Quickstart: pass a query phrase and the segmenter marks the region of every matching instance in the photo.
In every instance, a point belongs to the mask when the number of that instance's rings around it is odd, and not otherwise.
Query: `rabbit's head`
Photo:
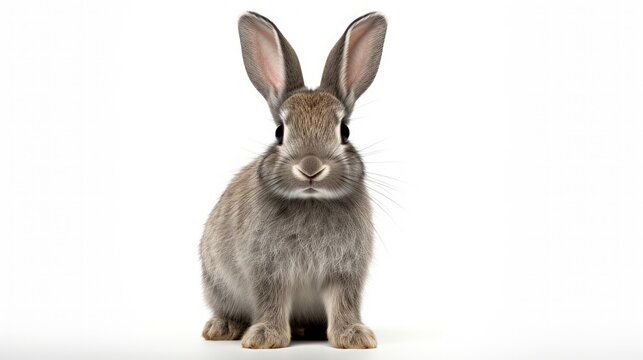
[[[263,156],[259,169],[260,183],[277,195],[288,198],[320,198],[331,199],[346,196],[362,185],[364,174],[364,168],[360,156],[350,142],[348,123],[355,101],[371,84],[377,72],[381,56],[386,30],[386,19],[379,13],[369,13],[352,22],[331,51],[326,62],[320,87],[314,90],[305,89],[303,77],[296,53],[275,25],[269,19],[252,12],[242,15],[238,22],[244,63],[250,80],[267,101],[276,124],[275,142]]]

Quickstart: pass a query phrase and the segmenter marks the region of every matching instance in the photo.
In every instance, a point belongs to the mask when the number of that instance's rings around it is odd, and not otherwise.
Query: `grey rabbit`
[[[366,14],[353,21],[330,52],[324,69],[320,87],[314,90],[305,87],[298,58],[290,44],[270,20],[254,12],[241,15],[238,23],[243,59],[250,81],[267,101],[276,125],[276,140],[265,152],[236,175],[210,214],[200,244],[204,295],[214,314],[203,329],[203,338],[210,340],[240,340],[244,348],[279,348],[288,346],[293,336],[327,338],[334,348],[375,348],[377,344],[374,332],[361,322],[360,310],[361,296],[373,250],[373,229],[371,205],[364,182],[365,170],[360,156],[349,140],[348,122],[356,100],[372,83],[379,67],[387,26],[384,16],[375,12]]]

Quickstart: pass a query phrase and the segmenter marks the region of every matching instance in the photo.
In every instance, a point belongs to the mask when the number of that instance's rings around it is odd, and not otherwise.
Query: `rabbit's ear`
[[[275,25],[267,18],[253,12],[248,12],[240,17],[238,25],[244,64],[249,77],[252,83],[268,102],[272,110],[276,111],[285,94],[304,86],[303,77],[297,55]]]
[[[375,78],[380,62],[387,26],[386,18],[381,14],[374,12],[362,16],[352,22],[331,51],[326,62],[320,87],[333,93],[344,102],[349,111],[353,108],[354,103],[370,85]]]

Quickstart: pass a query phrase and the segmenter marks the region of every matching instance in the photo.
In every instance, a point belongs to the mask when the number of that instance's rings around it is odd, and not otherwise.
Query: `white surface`
[[[643,357],[643,140],[643,4],[635,1],[433,2],[331,1],[321,3],[211,2],[118,1],[106,2],[59,1],[4,1],[0,6],[0,358],[203,358],[282,357],[287,354],[313,359],[338,357],[474,359],[639,358]],[[289,349],[257,352],[242,350],[238,342],[203,342],[198,335],[209,314],[201,299],[197,245],[204,220],[234,172],[272,141],[274,130],[266,105],[248,80],[242,65],[236,25],[237,15],[251,8],[273,19],[298,52],[308,85],[318,83],[327,53],[351,20],[372,9],[381,10],[390,20],[381,68],[373,85],[357,103],[350,139],[366,151],[367,167],[395,190],[374,194],[384,209],[377,208],[377,251],[364,301],[363,318],[378,334],[379,349],[345,353],[322,343],[297,343]]]

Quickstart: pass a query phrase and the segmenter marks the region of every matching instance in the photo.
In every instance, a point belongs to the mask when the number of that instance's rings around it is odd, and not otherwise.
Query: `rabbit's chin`
[[[351,191],[348,189],[329,189],[321,187],[304,187],[298,188],[278,191],[279,195],[280,195],[288,199],[298,199],[302,200],[309,199],[321,199],[329,200],[343,198],[347,196]]]

